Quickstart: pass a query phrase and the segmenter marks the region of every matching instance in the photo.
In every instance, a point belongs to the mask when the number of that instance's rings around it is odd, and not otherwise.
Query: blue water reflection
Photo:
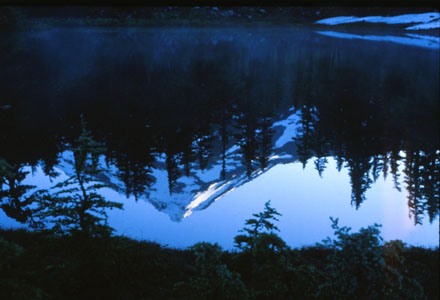
[[[400,239],[411,244],[432,246],[438,243],[439,174],[440,156],[438,137],[439,55],[434,39],[415,36],[392,38],[388,35],[371,34],[366,36],[328,32],[319,35],[312,29],[280,26],[271,28],[132,28],[128,29],[58,28],[25,33],[10,39],[8,57],[1,57],[0,86],[7,96],[0,100],[0,163],[18,173],[35,169],[22,183],[34,185],[39,189],[48,188],[74,174],[75,158],[72,146],[81,134],[81,124],[85,123],[92,137],[104,146],[94,158],[104,170],[96,180],[112,187],[100,191],[106,199],[123,203],[125,209],[109,211],[109,223],[119,234],[156,241],[175,247],[185,247],[200,241],[216,242],[231,249],[234,236],[252,214],[262,210],[267,199],[283,215],[280,219],[281,236],[291,246],[311,245],[332,234],[329,217],[340,217],[340,223],[357,229],[375,223],[383,224],[382,232],[385,240]],[[19,197],[14,198],[9,187],[21,183],[8,172],[0,175],[1,192],[5,192],[0,219],[0,226],[18,226],[9,216],[24,216]],[[427,47],[409,47],[414,41]],[[50,181],[55,170],[61,175]]]
[[[124,195],[107,188],[102,194],[109,199],[124,203],[124,211],[109,211],[109,223],[116,229],[118,234],[140,239],[155,241],[173,247],[184,248],[201,241],[218,243],[227,249],[233,249],[233,238],[243,226],[244,222],[254,213],[260,211],[267,200],[283,214],[279,221],[280,235],[290,246],[297,247],[312,245],[333,234],[330,224],[329,216],[340,218],[340,224],[352,227],[354,231],[375,223],[382,224],[382,235],[385,240],[399,239],[412,245],[438,246],[439,234],[439,219],[416,226],[409,215],[406,191],[400,192],[395,189],[391,178],[378,180],[367,193],[367,200],[358,211],[346,202],[350,197],[350,186],[348,172],[344,169],[338,172],[336,168],[336,162],[328,157],[329,165],[321,178],[311,163],[304,170],[299,163],[280,164],[253,180],[219,198],[206,209],[198,211],[179,222],[174,221],[166,214],[157,210],[154,206],[145,201],[136,201],[132,198],[127,200]],[[52,183],[38,170],[33,177],[29,177],[26,183],[48,188]],[[20,225],[0,213],[1,226],[15,227]]]

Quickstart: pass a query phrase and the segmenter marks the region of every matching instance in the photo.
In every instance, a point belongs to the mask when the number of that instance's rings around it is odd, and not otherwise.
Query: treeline
[[[235,144],[239,146],[237,157],[248,176],[267,167],[277,136],[273,123],[296,112],[300,117],[298,134],[289,147],[275,150],[290,155],[304,164],[311,162],[322,176],[330,156],[337,160],[339,169],[345,168],[349,171],[352,188],[352,205],[358,208],[365,199],[365,193],[380,176],[392,176],[397,189],[406,189],[409,193],[409,204],[416,223],[421,223],[423,214],[428,214],[430,222],[439,214],[439,173],[440,157],[438,133],[438,63],[438,55],[416,49],[390,48],[394,51],[378,51],[374,48],[346,46],[341,48],[337,41],[327,47],[319,47],[307,38],[299,37],[302,47],[296,47],[296,38],[291,41],[272,33],[261,39],[242,31],[182,31],[170,29],[162,31],[150,30],[147,34],[136,32],[109,32],[55,31],[51,33],[51,44],[40,38],[22,39],[22,35],[10,35],[0,43],[5,55],[1,57],[0,86],[4,92],[0,100],[0,158],[19,174],[27,167],[41,166],[47,176],[54,177],[53,170],[62,160],[61,155],[71,148],[82,132],[80,116],[84,116],[92,138],[104,146],[98,153],[106,159],[106,168],[117,167],[117,178],[124,184],[126,196],[146,197],[156,179],[151,175],[153,168],[167,169],[169,192],[174,193],[178,179],[183,176],[190,176],[194,170],[204,170],[221,161],[222,169],[218,175],[220,181],[228,177],[226,151]],[[25,177],[11,177],[11,186],[18,185]],[[406,54],[412,57],[411,63],[406,63]],[[3,181],[6,173],[0,173]]]
[[[267,202],[263,212],[254,215],[235,238],[236,251],[225,251],[217,244],[199,243],[185,250],[173,249],[149,242],[133,240],[118,236],[94,236],[75,233],[56,235],[46,232],[31,232],[23,230],[0,230],[0,296],[5,299],[255,299],[438,299],[438,248],[434,249],[407,246],[399,240],[382,243],[379,226],[375,224],[352,234],[349,228],[338,226],[338,220],[332,220],[336,239],[328,239],[321,244],[311,247],[292,250],[278,235],[274,222],[280,214]]]
[[[223,23],[244,24],[258,22],[281,23],[300,23],[310,25],[320,19],[344,15],[355,15],[359,17],[373,15],[393,15],[430,12],[436,8],[428,3],[417,3],[417,5],[397,6],[386,6],[381,0],[378,7],[371,3],[365,6],[360,5],[356,7],[338,6],[335,2],[318,5],[306,2],[302,3],[295,3],[291,6],[282,5],[278,6],[272,2],[267,5],[263,3],[256,3],[248,5],[239,5],[235,2],[203,3],[179,1],[175,3],[169,2],[152,1],[144,3],[136,3],[122,2],[111,5],[100,6],[98,1],[95,6],[89,1],[82,7],[80,2],[76,1],[73,6],[62,6],[52,5],[26,6],[20,6],[19,2],[9,3],[15,6],[5,6],[0,9],[0,26],[11,29],[17,26],[22,28],[23,23],[27,22],[33,25],[67,25],[114,26],[129,25],[127,26],[152,25],[159,23],[166,25],[181,24],[196,24]]]

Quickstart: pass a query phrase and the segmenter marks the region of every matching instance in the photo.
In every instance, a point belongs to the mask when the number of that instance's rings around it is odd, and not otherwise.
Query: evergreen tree
[[[422,177],[422,192],[424,196],[425,200],[425,209],[427,212],[431,223],[438,215],[440,210],[440,150],[432,149],[432,150],[425,152],[422,162],[423,162]]]
[[[271,247],[278,247],[278,239],[276,239],[277,235],[273,231],[279,231],[278,227],[271,222],[274,221],[278,221],[277,216],[282,216],[276,210],[270,206],[270,200],[265,203],[265,207],[263,212],[253,214],[254,218],[248,219],[245,223],[245,227],[239,231],[247,233],[238,235],[234,238],[235,246],[242,250],[253,250],[256,246],[259,239],[262,235],[267,236],[268,240],[274,239]]]
[[[191,168],[191,164],[194,160],[193,155],[192,143],[190,142],[188,146],[187,144],[182,153],[182,157],[181,162],[183,165],[184,172],[185,176],[189,177],[190,175]]]
[[[196,135],[195,144],[195,150],[199,163],[200,169],[203,170],[207,168],[208,166],[210,156],[211,158],[212,152],[212,142],[214,138],[209,132],[200,132],[202,133]]]
[[[170,196],[173,192],[173,189],[177,181],[180,176],[180,174],[177,162],[177,155],[175,154],[166,153],[166,168],[168,176],[168,183]]]
[[[327,158],[325,157],[317,157],[314,162],[315,166],[315,168],[318,172],[319,175],[322,179],[322,174],[326,167],[326,165],[328,162]]]
[[[260,130],[257,135],[258,155],[258,161],[262,170],[266,169],[269,159],[269,157],[272,151],[272,138],[273,132],[270,128],[272,123],[272,119],[268,117],[262,117],[262,119],[260,122]]]
[[[405,182],[407,186],[408,196],[408,205],[410,212],[410,216],[414,217],[414,224],[422,224],[423,212],[424,207],[421,192],[421,186],[422,184],[420,174],[420,161],[421,159],[419,151],[410,150],[406,152],[406,157],[404,173],[405,173]]]
[[[237,138],[241,151],[243,163],[246,168],[246,174],[249,178],[254,170],[253,163],[257,156],[256,149],[257,149],[256,140],[256,121],[253,115],[249,114],[243,114],[239,117],[238,121],[239,133],[234,136]]]
[[[390,170],[393,177],[394,187],[400,192],[401,190],[399,180],[400,175],[399,174],[398,169],[399,165],[398,163],[401,158],[398,150],[394,150],[391,152],[390,159]]]
[[[136,200],[143,195],[148,195],[148,189],[156,179],[150,175],[151,171],[151,167],[147,165],[144,161],[140,161],[127,159],[124,161],[119,161],[117,164],[118,170],[118,177],[124,182],[126,190],[125,191],[127,197],[134,196]]]
[[[22,184],[23,181],[29,173],[29,171],[24,171],[23,166],[10,164],[4,159],[0,158],[0,206],[6,214],[8,216],[21,223],[29,222],[33,222],[32,218],[32,214],[29,206],[33,203],[35,195],[26,196],[27,193],[36,187],[30,185]]]
[[[222,180],[224,180],[226,176],[226,149],[229,139],[228,140],[227,129],[227,122],[226,118],[227,112],[222,112],[221,115],[220,128],[221,148],[222,169],[221,171],[220,178]]]
[[[352,189],[351,198],[351,204],[354,204],[357,210],[359,208],[361,203],[365,200],[365,192],[369,189],[372,182],[371,178],[369,176],[370,166],[369,157],[355,157],[347,159],[347,163],[349,171],[350,181]]]
[[[297,154],[299,155],[299,159],[305,169],[308,160],[313,154],[313,145],[316,145],[315,140],[315,129],[317,120],[316,113],[316,108],[303,105],[301,108],[301,118],[299,122],[300,126],[298,136],[293,138],[297,143]]]
[[[98,193],[99,189],[106,187],[103,183],[97,183],[97,179],[103,170],[99,168],[99,155],[105,150],[102,146],[94,140],[90,132],[85,127],[85,122],[81,118],[81,134],[68,149],[73,152],[74,160],[74,174],[67,179],[55,185],[52,189],[54,191],[52,194],[47,191],[39,191],[37,199],[38,203],[38,207],[35,211],[35,215],[42,223],[50,223],[54,225],[52,229],[60,233],[71,232],[80,232],[86,235],[97,235],[108,234],[112,230],[107,223],[107,210],[115,208],[122,209],[122,204],[106,200],[103,196]]]

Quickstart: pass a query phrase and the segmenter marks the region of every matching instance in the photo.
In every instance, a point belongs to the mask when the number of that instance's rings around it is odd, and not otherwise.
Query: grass
[[[54,235],[47,232],[33,232],[21,229],[20,230],[0,229],[0,298],[5,299],[181,299],[192,299],[187,295],[181,295],[182,291],[175,288],[183,283],[187,284],[190,278],[199,278],[195,281],[190,281],[192,285],[196,282],[200,285],[200,277],[195,252],[189,249],[173,249],[151,242],[134,240],[126,237],[116,236],[104,238]],[[417,247],[406,247],[404,254],[409,274],[422,285],[429,299],[438,299],[438,248],[434,249]],[[294,266],[309,266],[321,272],[328,264],[328,257],[334,250],[323,247],[308,247],[297,249],[290,249],[288,254],[281,254]],[[239,273],[246,286],[250,299],[260,299],[252,292],[255,288],[246,273],[253,268],[248,256],[244,256],[239,252],[221,251],[221,262],[234,274]],[[317,273],[316,282],[323,280],[322,273]],[[223,299],[221,295],[217,299]]]

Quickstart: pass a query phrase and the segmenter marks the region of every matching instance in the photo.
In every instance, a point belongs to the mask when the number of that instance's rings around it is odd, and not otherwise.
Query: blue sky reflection
[[[245,220],[262,209],[266,200],[271,200],[272,206],[283,214],[279,221],[280,234],[290,246],[296,247],[313,244],[332,234],[329,217],[340,217],[340,225],[347,225],[355,230],[376,223],[382,224],[382,235],[385,240],[400,239],[413,245],[437,246],[439,238],[439,223],[437,218],[431,225],[428,219],[424,219],[423,225],[414,226],[409,216],[406,191],[400,192],[394,189],[390,176],[385,181],[381,177],[366,193],[366,200],[358,210],[350,205],[350,185],[348,173],[345,169],[337,171],[335,161],[329,157],[329,163],[321,179],[310,162],[303,171],[301,163],[278,165],[255,179],[220,198],[206,209],[193,213],[190,217],[183,219],[180,223],[172,222],[167,215],[159,212],[150,204],[143,201],[136,203],[132,201],[125,202],[125,211],[114,211],[110,213],[110,224],[118,229],[118,233],[126,235],[155,241],[177,247],[186,247],[200,241],[217,242],[225,248],[233,249],[233,238],[243,226]],[[106,191],[106,196],[124,198],[113,191]]]

